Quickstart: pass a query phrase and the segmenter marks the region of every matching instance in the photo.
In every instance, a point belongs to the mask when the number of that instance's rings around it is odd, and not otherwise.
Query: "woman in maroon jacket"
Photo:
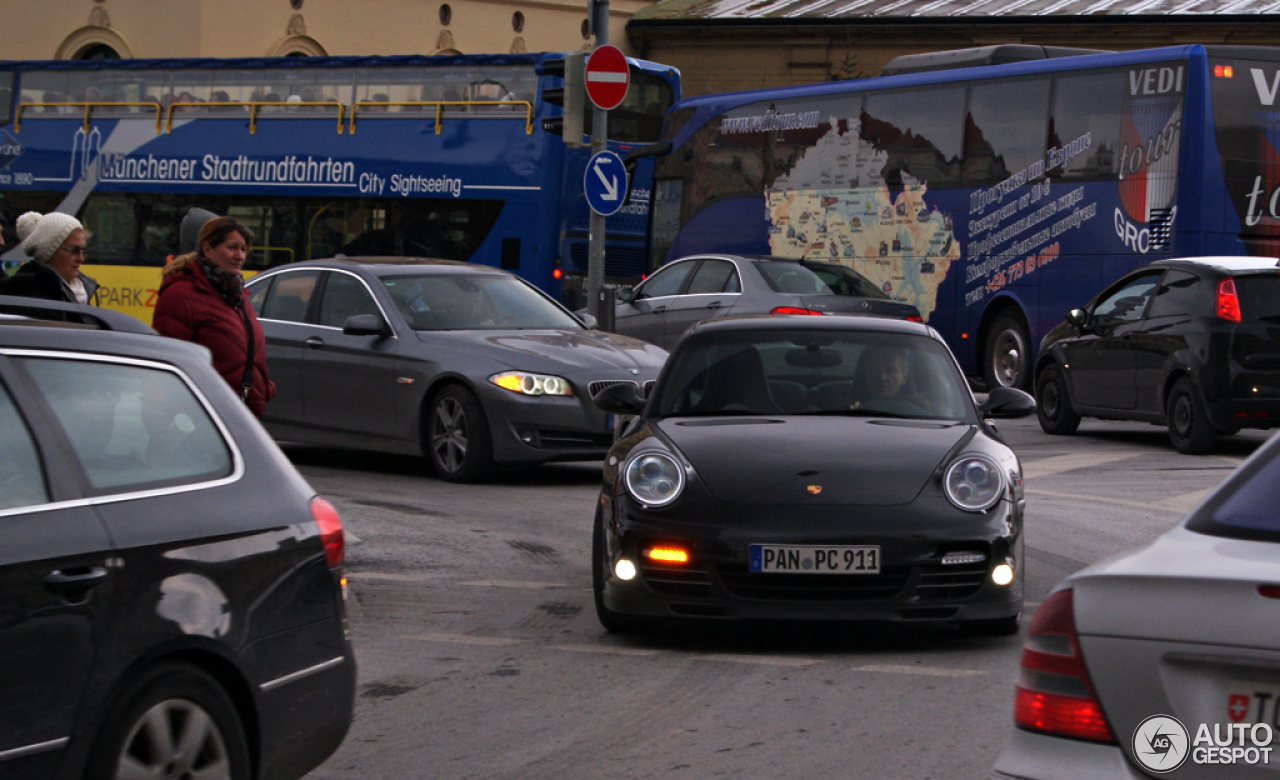
[[[153,319],[153,327],[161,334],[203,345],[211,351],[213,366],[242,398],[255,416],[262,418],[266,403],[275,395],[275,385],[268,379],[263,332],[244,288],[241,272],[253,235],[244,225],[229,216],[208,220],[200,231],[195,252],[178,257],[165,267]]]

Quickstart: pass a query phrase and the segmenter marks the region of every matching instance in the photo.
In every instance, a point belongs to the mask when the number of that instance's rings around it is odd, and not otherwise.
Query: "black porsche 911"
[[[599,621],[610,631],[638,630],[678,618],[866,620],[953,622],[975,633],[1016,633],[1023,599],[1023,499],[1020,463],[986,419],[1034,414],[1034,399],[1014,388],[996,388],[979,408],[955,360],[937,333],[926,325],[880,318],[775,316],[719,321],[696,326],[671,355],[646,403],[628,384],[608,388],[594,399],[602,410],[638,416],[608,454],[594,528],[593,583]]]

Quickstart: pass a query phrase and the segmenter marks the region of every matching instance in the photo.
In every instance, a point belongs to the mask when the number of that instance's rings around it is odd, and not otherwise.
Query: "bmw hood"
[[[571,373],[581,370],[638,369],[645,376],[654,378],[666,359],[667,353],[659,347],[636,339],[599,331],[545,330],[469,330],[465,331],[422,331],[417,334],[420,340],[429,344],[447,344],[520,370]]]
[[[946,455],[968,432],[970,425],[943,421],[912,421],[823,416],[805,417],[711,418],[669,418],[656,425],[687,458],[711,494],[720,501],[747,505],[794,504],[801,498],[815,505],[886,506],[909,504],[921,491]]]

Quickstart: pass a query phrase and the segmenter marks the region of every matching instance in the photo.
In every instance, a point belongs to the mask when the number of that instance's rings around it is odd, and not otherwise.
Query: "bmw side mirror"
[[[630,303],[634,301],[635,297],[635,289],[631,286],[620,286],[616,292],[616,300],[622,303]]]
[[[643,411],[646,402],[640,395],[636,385],[628,382],[607,387],[593,397],[593,401],[597,408],[603,411],[616,414],[631,415],[638,415]]]
[[[586,313],[582,313],[576,315],[585,328],[592,330],[597,329],[599,324],[597,318],[592,315]]]
[[[1077,308],[1069,311],[1066,316],[1067,323],[1075,327],[1080,328],[1084,327],[1088,319],[1088,315],[1086,311],[1082,309]]]
[[[345,335],[356,336],[376,336],[385,338],[392,335],[392,331],[389,325],[378,314],[361,314],[348,317],[345,321],[342,330]]]
[[[987,401],[978,408],[983,417],[1000,418],[1019,418],[1028,416],[1036,412],[1036,401],[1030,394],[1014,388],[1001,386],[991,390],[988,395]]]

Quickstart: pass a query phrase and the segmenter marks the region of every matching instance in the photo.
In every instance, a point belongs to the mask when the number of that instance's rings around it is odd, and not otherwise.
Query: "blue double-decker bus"
[[[12,224],[21,212],[56,210],[78,215],[91,234],[85,271],[102,283],[106,304],[149,322],[161,265],[178,250],[179,221],[191,206],[237,217],[254,231],[257,241],[247,266],[252,272],[296,260],[369,255],[423,256],[469,261],[507,268],[571,304],[587,270],[588,210],[582,191],[588,150],[573,150],[541,129],[541,120],[561,111],[541,100],[542,89],[560,85],[560,78],[536,75],[535,67],[552,53],[508,56],[363,57],[0,63],[0,208]],[[610,147],[622,153],[657,139],[663,114],[679,96],[679,73],[664,66],[631,59],[631,86],[623,105],[609,114]],[[642,275],[652,159],[641,162],[632,179],[632,203],[607,223],[606,274],[622,278]],[[11,267],[23,257],[12,248],[2,259]]]
[[[1087,53],[1034,46],[1006,46],[901,58],[873,79],[691,98],[674,106],[662,131],[672,150],[656,162],[649,270],[671,259],[708,252],[759,253],[846,263],[874,281],[891,297],[914,304],[950,344],[967,370],[993,383],[1029,388],[1035,349],[1043,334],[1114,279],[1141,264],[1170,256],[1255,254],[1276,257],[1280,249],[1280,48],[1191,45],[1121,53]]]

